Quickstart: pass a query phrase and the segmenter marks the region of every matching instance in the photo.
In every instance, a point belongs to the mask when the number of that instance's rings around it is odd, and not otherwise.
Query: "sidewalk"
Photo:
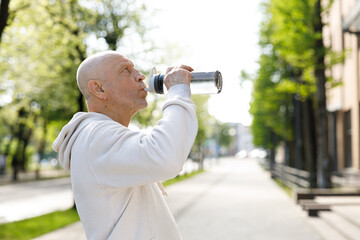
[[[11,184],[0,186],[0,224],[29,218],[53,212],[59,210],[65,210],[71,208],[73,205],[73,197],[70,184],[70,177],[50,180],[34,181],[23,183]]]
[[[25,172],[20,172],[18,175],[18,181],[13,183],[12,178],[12,173],[8,172],[8,173],[4,175],[0,175],[0,187],[4,185],[13,184],[25,183],[31,181],[37,180],[36,177],[36,173],[35,171]],[[43,169],[40,172],[40,176],[42,180],[48,178],[50,179],[53,178],[69,177],[69,172],[66,171],[62,169],[47,170]]]
[[[263,171],[254,160],[222,159],[219,164],[213,163],[213,167],[209,168],[206,172],[184,181],[167,187],[168,194],[167,201],[175,217],[184,240],[217,240],[221,239],[230,240],[246,239],[251,240],[267,240],[271,239],[282,240],[317,240],[321,239],[308,223],[290,197],[285,194],[270,178],[267,172]],[[81,223],[76,223],[67,227],[45,235],[35,240],[58,240],[62,239],[73,240],[81,240],[85,238]]]
[[[184,240],[193,240],[198,239],[217,240],[221,239],[230,240],[246,239],[251,240],[289,240],[314,240],[320,238],[307,223],[302,216],[298,208],[288,196],[270,179],[269,174],[261,169],[256,161],[247,159],[242,160],[236,159],[223,159],[220,164],[207,173],[186,182],[175,185],[168,190],[170,195],[168,202],[175,216]]]

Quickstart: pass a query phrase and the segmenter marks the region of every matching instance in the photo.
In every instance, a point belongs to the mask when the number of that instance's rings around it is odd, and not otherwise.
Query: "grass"
[[[168,181],[163,182],[163,186],[167,186],[175,183],[189,178],[200,173],[204,172],[203,168],[202,170],[201,168],[200,170],[192,172],[193,173],[188,173],[180,176],[180,175],[172,179],[166,180]]]
[[[287,196],[288,194],[291,198],[293,193],[292,189],[285,184],[279,180],[275,178],[276,179],[273,179],[277,185],[283,189],[287,194]]]
[[[5,240],[26,240],[31,239],[65,226],[80,220],[76,210],[73,208],[68,210],[55,212],[37,217],[10,223],[0,225],[0,239]]]
[[[44,215],[28,219],[10,223],[2,224],[0,226],[0,240],[26,240],[34,238],[66,226],[72,223],[79,221],[79,217],[76,209],[72,208],[64,211],[59,211]],[[205,170],[199,170],[192,173],[179,176],[164,182],[163,185],[167,186],[175,183],[189,178],[204,171]]]

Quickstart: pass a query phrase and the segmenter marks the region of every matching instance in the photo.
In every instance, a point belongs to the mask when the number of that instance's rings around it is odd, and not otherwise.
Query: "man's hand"
[[[190,85],[191,79],[191,74],[190,72],[194,69],[189,66],[185,65],[181,65],[179,66],[173,67],[169,67],[166,71],[165,77],[164,79],[164,83],[168,91],[172,86],[180,84],[185,84]]]

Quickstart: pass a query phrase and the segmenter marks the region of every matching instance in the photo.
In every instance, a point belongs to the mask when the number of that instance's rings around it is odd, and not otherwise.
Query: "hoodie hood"
[[[90,119],[108,119],[108,117],[102,114],[96,113],[91,112],[91,113],[80,112],[75,114],[68,124],[64,126],[56,139],[53,144],[53,150],[59,153],[59,161],[65,170],[70,170],[71,150],[74,143],[78,136],[87,125],[83,123],[86,122]]]

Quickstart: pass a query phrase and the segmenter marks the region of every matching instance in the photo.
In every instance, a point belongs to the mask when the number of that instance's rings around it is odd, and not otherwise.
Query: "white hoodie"
[[[68,124],[64,126],[53,145],[53,149],[59,153],[59,160],[64,168],[71,171],[72,188],[78,212],[86,233],[87,239],[146,240],[150,239],[165,240],[172,240],[181,239],[176,223],[164,199],[157,183],[174,177],[182,170],[183,165],[187,158],[197,133],[196,107],[190,98],[190,88],[186,85],[176,85],[168,92],[166,101],[162,109],[163,117],[149,134],[133,131],[102,114],[96,113],[77,113]]]

